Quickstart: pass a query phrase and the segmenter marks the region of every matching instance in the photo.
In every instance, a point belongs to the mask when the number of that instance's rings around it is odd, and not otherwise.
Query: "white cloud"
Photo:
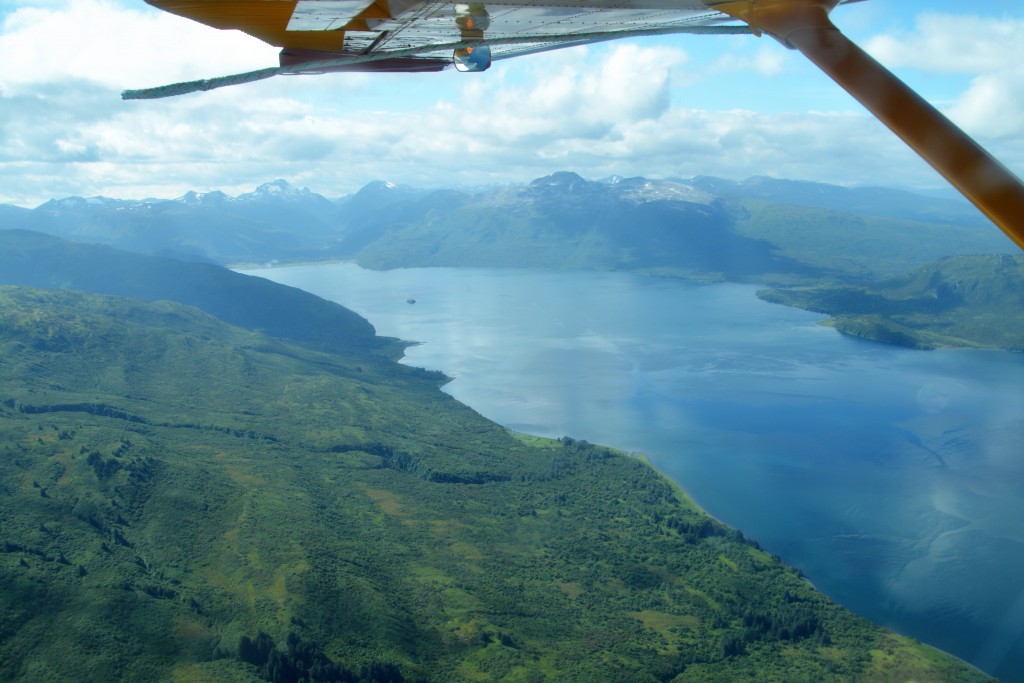
[[[924,13],[917,18],[914,31],[878,36],[866,42],[865,49],[889,67],[911,67],[935,73],[965,73],[970,74],[1002,70],[1024,59],[1024,49],[1018,37],[1024,29],[1024,19]]]
[[[338,75],[284,78],[165,100],[121,102],[118,90],[258,68],[275,62],[274,50],[245,37],[214,31],[164,13],[119,6],[111,0],[47,0],[44,6],[22,7],[5,16],[0,34],[0,201],[30,206],[55,196],[103,194],[116,197],[179,196],[188,190],[240,193],[279,176],[332,197],[346,194],[379,177],[422,186],[524,181],[566,168],[593,178],[613,174],[661,177],[706,174],[737,178],[765,174],[830,182],[938,186],[942,181],[877,123],[862,113],[758,113],[748,108],[711,111],[694,108],[686,88],[690,73],[702,73],[703,83],[744,92],[743,78],[774,76],[773,83],[786,77],[796,59],[774,44],[740,43],[725,56],[703,53],[703,63],[683,49],[650,43],[621,43],[564,50],[498,63],[486,74],[386,75]],[[1014,78],[990,66],[958,100],[954,114],[974,129],[1003,135],[993,151],[1012,168],[1024,169],[1019,90],[994,87],[997,77]]]
[[[868,42],[867,49],[890,68],[908,67],[932,74],[965,74],[972,77],[969,87],[946,108],[947,114],[970,133],[993,138],[1010,138],[1024,136],[1024,69],[1019,68],[1024,61],[1024,43],[1018,37],[1024,33],[1024,19],[934,14],[923,14],[917,19],[914,32],[879,36]]]
[[[762,45],[754,52],[729,52],[719,57],[707,68],[701,71],[700,78],[706,78],[731,72],[754,73],[764,77],[778,76],[783,71],[787,55],[787,51],[779,49],[779,45],[771,44],[766,46]]]
[[[1007,72],[1000,74],[989,74],[975,78],[970,87],[949,110],[950,117],[971,133],[992,138],[1018,139],[1024,136],[1024,75],[1018,72],[1011,73]]]
[[[502,80],[475,82],[462,93],[469,103],[467,120],[472,120],[473,132],[484,134],[490,140],[521,144],[555,136],[597,138],[607,135],[619,126],[635,121],[660,117],[670,106],[670,74],[673,67],[689,59],[683,50],[662,47],[642,48],[633,44],[621,44],[600,52],[599,62],[587,48],[568,50],[564,56],[554,53],[531,58],[524,68],[529,74],[527,85],[507,85]]]
[[[127,9],[107,0],[70,0],[65,4],[48,7],[26,7],[15,10],[4,18],[0,46],[0,92],[41,82],[88,81],[120,89],[173,81],[209,77],[211,66],[229,71],[247,70],[276,65],[276,49],[236,31],[218,31],[170,14],[149,9]]]

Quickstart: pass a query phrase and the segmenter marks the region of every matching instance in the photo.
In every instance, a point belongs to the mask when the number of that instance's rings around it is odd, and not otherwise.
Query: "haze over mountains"
[[[703,176],[684,181],[613,177],[593,182],[571,172],[559,172],[527,183],[470,190],[424,190],[375,180],[353,195],[334,200],[276,179],[235,198],[220,192],[190,193],[173,200],[123,200],[100,197],[54,199],[34,209],[0,205],[0,229],[21,228],[151,255],[222,264],[345,259],[376,269],[433,266],[620,270],[706,281],[753,282],[785,287],[828,287],[831,300],[853,301],[857,293],[836,294],[844,287],[875,286],[921,268],[937,269],[942,258],[1018,253],[1018,248],[967,203],[884,188],[846,188],[819,183],[758,177],[738,182]],[[955,313],[950,299],[942,312],[929,302],[929,286],[900,296],[923,304],[898,320],[891,305],[870,312],[826,305],[808,295],[771,294],[772,300],[842,315],[835,322],[843,333],[920,347],[951,343],[1021,349],[1024,339],[1012,323],[1017,303],[1006,298],[1006,283],[987,281],[990,274],[981,264],[973,281],[992,313],[982,335],[973,333],[969,308]],[[130,276],[111,266],[110,283],[130,283]],[[69,278],[76,272],[73,257],[62,271]],[[124,293],[126,286],[98,291]]]
[[[235,198],[219,192],[189,193],[178,199],[137,201],[74,197],[50,201],[32,210],[0,205],[0,228],[24,228],[82,241],[99,242],[132,251],[226,264],[309,259],[352,259],[367,267],[470,266],[620,269],[704,279],[750,280],[783,283],[894,276],[934,259],[956,254],[1014,252],[1014,245],[965,203],[881,188],[844,188],[816,183],[759,178],[736,182],[700,176],[688,181],[613,178],[594,182],[564,171],[527,184],[468,191],[450,189],[424,190],[377,181],[336,202],[278,179]]]

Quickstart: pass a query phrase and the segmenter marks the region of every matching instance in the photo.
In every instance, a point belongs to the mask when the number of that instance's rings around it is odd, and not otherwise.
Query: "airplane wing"
[[[347,70],[432,71],[454,65],[449,44],[485,39],[494,60],[547,49],[642,33],[696,32],[732,24],[726,32],[749,32],[745,25],[726,14],[708,8],[701,0],[498,0],[484,4],[462,4],[440,0],[147,0],[148,4],[220,29],[238,29],[282,49],[281,66],[337,59]],[[372,54],[377,60],[359,60]],[[346,57],[355,60],[343,65]]]
[[[862,0],[486,0],[482,3],[464,4],[438,0],[146,0],[151,5],[220,29],[239,29],[281,49],[279,66],[230,76],[122,92],[123,99],[159,98],[254,81],[284,74],[321,73],[332,71],[439,71],[451,66],[461,71],[484,71],[496,60],[558,48],[628,37],[681,33],[770,35],[790,49],[799,50],[906,142],[1024,249],[1024,184],[944,116],[842,34],[829,18],[836,6]]]

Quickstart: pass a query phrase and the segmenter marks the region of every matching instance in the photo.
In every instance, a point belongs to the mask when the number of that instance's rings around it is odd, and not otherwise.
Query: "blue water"
[[[347,263],[250,271],[339,302],[368,318],[381,334],[424,343],[409,348],[404,362],[455,377],[444,389],[489,418],[514,429],[549,436],[569,435],[646,454],[658,469],[681,484],[705,509],[802,569],[818,588],[862,615],[947,650],[1009,681],[1024,681],[1024,355],[992,351],[916,351],[848,338],[817,324],[822,316],[759,301],[752,286],[729,284],[702,285],[617,273],[444,269],[408,269],[373,273]]]

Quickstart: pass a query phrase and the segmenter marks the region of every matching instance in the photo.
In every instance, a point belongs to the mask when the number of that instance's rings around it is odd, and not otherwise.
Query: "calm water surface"
[[[346,263],[248,271],[335,300],[367,317],[381,334],[424,343],[409,348],[404,363],[443,371],[455,379],[444,389],[485,416],[514,429],[547,436],[568,435],[647,454],[658,469],[681,484],[705,509],[802,569],[820,589],[864,616],[948,650],[1010,681],[1024,680],[1024,355],[990,351],[916,351],[851,339],[815,324],[822,316],[757,300],[753,286],[728,284],[702,285],[616,273],[454,269],[408,269],[374,273]]]

